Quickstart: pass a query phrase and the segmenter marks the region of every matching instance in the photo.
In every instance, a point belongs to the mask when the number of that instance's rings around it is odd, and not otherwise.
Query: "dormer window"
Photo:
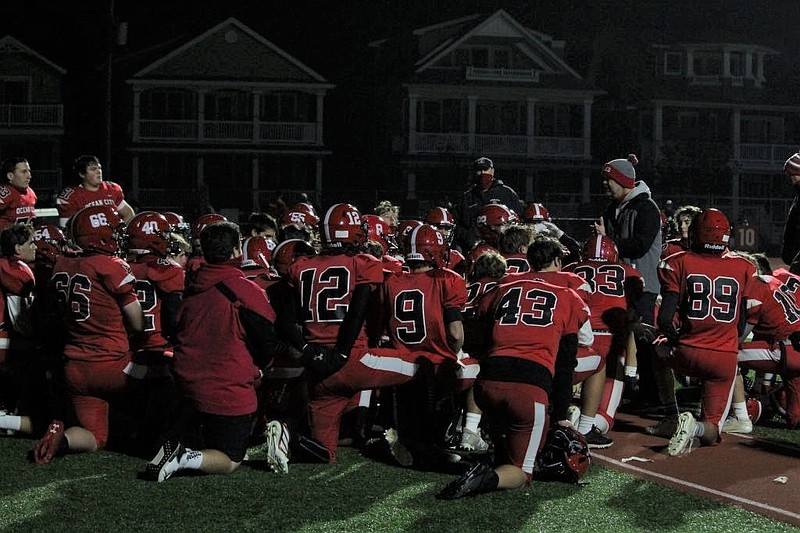
[[[682,65],[683,61],[683,55],[678,52],[666,52],[664,59],[664,75],[681,75],[683,71]]]

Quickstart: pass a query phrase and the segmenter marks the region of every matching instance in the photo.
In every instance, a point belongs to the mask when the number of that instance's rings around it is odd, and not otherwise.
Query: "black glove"
[[[347,356],[336,352],[334,349],[317,344],[309,343],[304,346],[302,354],[302,362],[306,369],[314,374],[319,378],[323,379],[333,374],[343,367],[347,360]]]
[[[667,340],[666,344],[673,347],[678,346],[679,342],[680,333],[672,324],[667,327],[662,329],[662,334]]]

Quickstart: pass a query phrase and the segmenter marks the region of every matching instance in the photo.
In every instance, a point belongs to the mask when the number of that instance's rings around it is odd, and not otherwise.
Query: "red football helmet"
[[[583,251],[584,260],[603,262],[609,262],[613,263],[618,262],[618,250],[612,239],[606,235],[596,235],[588,240],[584,246]]]
[[[143,211],[134,216],[128,224],[127,229],[127,247],[129,252],[137,254],[153,253],[165,258],[170,250],[170,245],[169,232],[171,227],[166,217],[156,212],[150,211]]]
[[[417,261],[423,261],[432,263],[437,268],[443,268],[447,266],[449,262],[449,249],[443,235],[437,229],[430,225],[425,224],[417,226],[411,230],[407,240],[405,255],[406,262]]]
[[[194,222],[192,226],[191,233],[192,239],[199,242],[200,234],[205,227],[213,223],[227,221],[226,217],[220,214],[213,213],[209,213],[199,216]]]
[[[487,204],[481,208],[476,219],[477,232],[480,238],[489,243],[495,245],[499,242],[500,235],[506,225],[515,223],[518,219],[517,215],[503,204]]]
[[[408,243],[408,237],[413,229],[422,225],[421,221],[414,219],[406,219],[408,220],[403,220],[398,223],[397,230],[395,235],[396,241],[401,249],[400,251],[402,252],[407,249]]]
[[[540,203],[529,202],[526,207],[523,213],[523,220],[528,223],[536,223],[544,221],[550,221],[551,219],[549,211]]]
[[[425,221],[439,230],[445,238],[448,244],[452,242],[454,235],[454,231],[456,224],[455,219],[448,209],[441,207],[434,207],[428,211]]]
[[[279,223],[281,229],[293,224],[297,228],[307,227],[313,230],[319,222],[319,218],[314,209],[310,204],[304,203],[298,203],[289,208],[281,215]]]
[[[66,229],[70,239],[85,252],[97,252],[115,256],[120,250],[120,243],[124,241],[125,226],[115,209],[110,206],[90,206],[82,209],[69,219]]]
[[[329,208],[320,224],[322,247],[333,249],[343,248],[346,244],[361,247],[367,240],[367,229],[359,210],[351,204],[345,203],[338,203]]]
[[[174,212],[164,212],[162,214],[167,220],[170,225],[170,232],[178,233],[188,240],[187,241],[191,240],[191,226],[186,222],[182,216]]]
[[[289,239],[279,243],[272,252],[272,262],[275,269],[281,277],[285,277],[288,273],[290,267],[298,257],[315,255],[316,253],[312,245],[305,241],[300,239]]]
[[[259,235],[250,237],[245,240],[242,246],[242,269],[269,269],[272,258],[273,251],[276,246],[273,241]]]
[[[550,476],[565,482],[578,483],[588,470],[591,463],[590,453],[585,436],[572,427],[556,426],[549,430],[544,444],[537,458],[541,470]]]
[[[40,224],[34,227],[34,242],[36,246],[36,263],[45,266],[49,267],[53,266],[57,257],[61,255],[63,250],[67,243],[66,237],[60,228],[56,226],[48,224]]]
[[[367,232],[369,240],[379,243],[383,250],[384,254],[388,253],[391,249],[396,248],[389,224],[378,215],[370,214],[364,214],[361,219],[367,224]]]
[[[726,216],[720,211],[714,208],[707,208],[694,217],[690,225],[689,232],[689,237],[690,247],[693,251],[711,254],[721,254],[727,248],[730,236],[730,224]]]

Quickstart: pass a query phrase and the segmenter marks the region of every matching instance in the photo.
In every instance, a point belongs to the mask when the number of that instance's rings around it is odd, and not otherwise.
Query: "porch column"
[[[591,137],[592,117],[591,112],[592,104],[592,100],[585,100],[583,106],[583,129],[582,133],[583,141],[583,155],[584,159],[591,159]]]
[[[200,90],[198,93],[197,126],[198,130],[197,133],[197,137],[198,141],[203,141],[205,136],[204,134],[205,106],[205,97],[206,93],[204,90]]]
[[[140,113],[140,105],[141,89],[134,89],[133,98],[133,115],[132,138],[133,142],[140,142],[140,122],[141,118]]]
[[[323,118],[324,93],[321,92],[316,95],[316,146],[323,146],[323,127],[324,123]]]
[[[526,144],[527,156],[530,160],[535,157],[535,130],[535,108],[537,99],[529,97],[526,100]],[[532,176],[528,176],[525,181],[530,180],[530,190],[527,190],[528,186],[526,182],[526,191],[528,195],[528,198],[532,198],[532,190],[533,178]]]
[[[262,92],[260,91],[254,91],[252,95],[253,99],[252,112],[252,129],[251,138],[253,143],[258,143],[260,138],[260,107]]]
[[[478,96],[476,95],[468,95],[468,150],[470,154],[476,154],[476,133],[477,127],[476,120],[476,107]]]
[[[417,117],[418,95],[409,93],[409,110],[408,125],[409,129],[408,134],[408,153],[417,153]]]

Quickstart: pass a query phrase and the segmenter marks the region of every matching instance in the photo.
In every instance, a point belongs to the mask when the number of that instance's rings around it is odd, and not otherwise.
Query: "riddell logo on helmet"
[[[703,247],[704,247],[704,249],[716,252],[720,252],[724,250],[726,245],[720,244],[705,243]]]

